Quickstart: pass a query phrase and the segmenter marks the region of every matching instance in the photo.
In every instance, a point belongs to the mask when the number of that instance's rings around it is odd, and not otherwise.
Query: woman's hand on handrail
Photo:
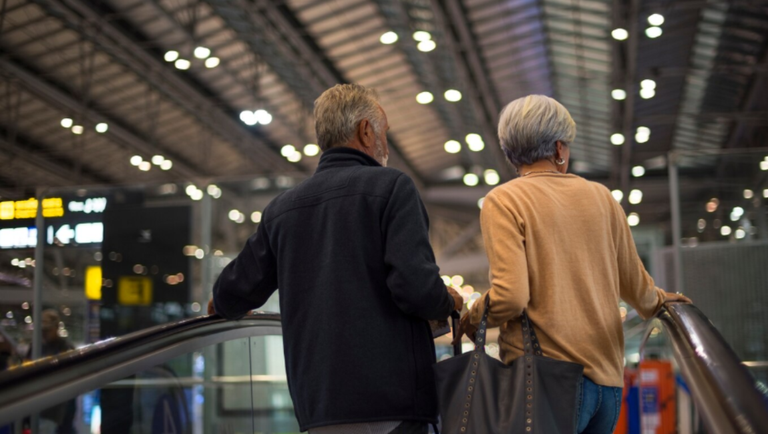
[[[674,293],[666,292],[665,295],[664,303],[671,302],[680,302],[690,304],[692,303],[692,300],[681,293]]]

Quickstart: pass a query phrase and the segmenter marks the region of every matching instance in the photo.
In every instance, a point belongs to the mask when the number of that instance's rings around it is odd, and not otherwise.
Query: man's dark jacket
[[[249,310],[262,306],[276,289],[280,287],[280,302],[288,383],[301,429],[348,423],[404,420],[436,423],[437,408],[432,366],[435,362],[434,345],[427,319],[446,319],[454,305],[440,277],[428,236],[428,217],[412,180],[402,172],[382,167],[371,157],[350,148],[333,148],[323,153],[315,175],[274,199],[265,210],[261,223],[240,254],[223,270],[214,287],[214,305],[217,313],[228,318],[239,318]]]

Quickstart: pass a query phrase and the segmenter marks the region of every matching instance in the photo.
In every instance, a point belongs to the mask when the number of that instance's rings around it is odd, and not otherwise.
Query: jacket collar
[[[315,174],[329,169],[336,168],[358,166],[367,166],[382,167],[377,161],[363,152],[347,147],[335,147],[325,151],[322,155]]]

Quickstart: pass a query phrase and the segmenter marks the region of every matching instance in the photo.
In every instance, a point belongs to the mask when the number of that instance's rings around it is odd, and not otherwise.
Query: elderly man
[[[436,357],[428,320],[447,318],[451,311],[461,308],[461,297],[442,283],[428,238],[428,218],[412,179],[399,171],[386,168],[388,121],[374,91],[347,83],[327,90],[316,101],[314,110],[317,139],[323,153],[315,174],[297,187],[275,198],[265,210],[261,223],[238,257],[224,269],[213,289],[212,303],[216,313],[233,320],[262,305],[279,286],[288,382],[300,427],[312,433],[427,433],[427,424],[436,422],[437,410],[432,369]]]

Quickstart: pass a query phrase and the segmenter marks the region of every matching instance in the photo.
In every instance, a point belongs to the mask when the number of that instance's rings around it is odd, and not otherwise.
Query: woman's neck
[[[552,162],[548,160],[541,160],[529,165],[521,165],[519,171],[519,175],[522,176],[530,172],[558,172],[562,173],[560,169],[557,165]]]

